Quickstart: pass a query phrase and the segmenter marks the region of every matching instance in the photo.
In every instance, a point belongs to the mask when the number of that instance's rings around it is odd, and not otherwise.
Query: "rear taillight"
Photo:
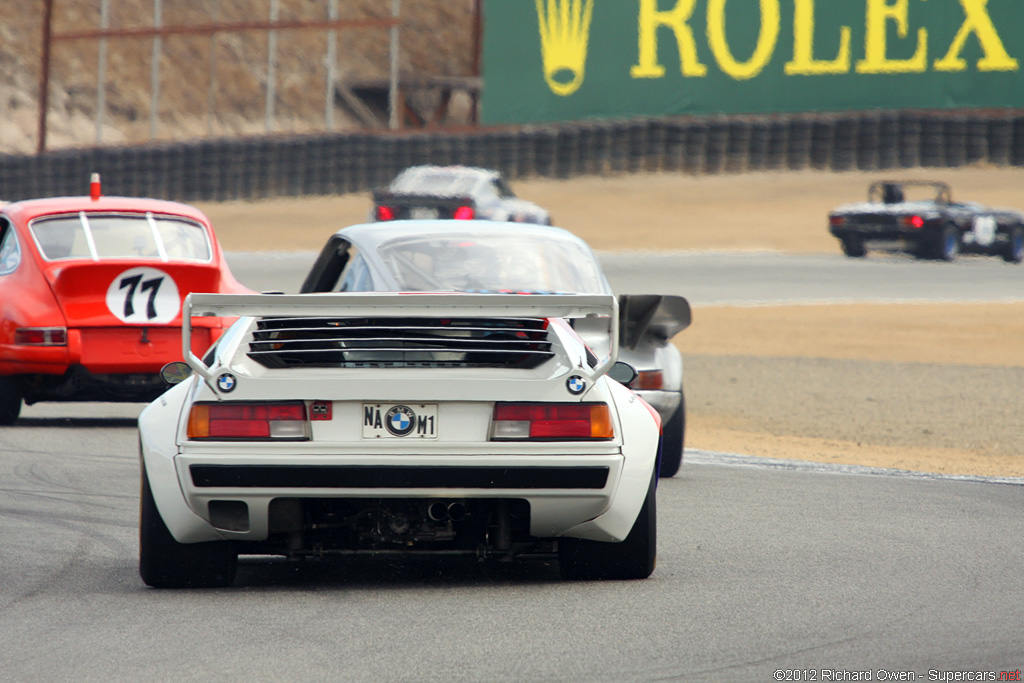
[[[67,346],[67,329],[62,327],[53,327],[51,328],[20,328],[16,329],[15,334],[14,343],[20,345],[49,346]]]
[[[188,421],[187,434],[189,439],[204,440],[308,440],[310,435],[306,413],[305,403],[300,402],[251,403],[231,402],[197,403],[192,406]]]
[[[836,216],[834,215],[829,217],[830,225],[835,226],[840,226],[844,225],[846,221],[845,217],[841,216]]]
[[[461,206],[455,209],[453,216],[454,220],[471,220],[475,218],[475,212],[472,206]]]
[[[903,223],[908,226],[913,228],[918,229],[922,228],[924,224],[924,219],[920,216],[915,215],[913,216],[908,216],[903,218]]]
[[[379,221],[389,221],[395,219],[395,211],[391,207],[383,205],[376,207],[376,219]]]
[[[630,384],[630,388],[637,390],[659,390],[663,388],[663,373],[660,369],[653,371],[639,371],[634,381]]]
[[[494,408],[491,440],[608,440],[614,437],[610,408],[606,404],[556,403],[497,403]]]

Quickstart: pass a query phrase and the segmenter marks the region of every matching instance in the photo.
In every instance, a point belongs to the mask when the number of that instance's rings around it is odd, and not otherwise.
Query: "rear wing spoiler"
[[[619,295],[620,331],[620,347],[634,350],[645,336],[653,338],[657,344],[665,345],[676,335],[686,329],[692,323],[692,313],[689,303],[684,297],[672,295],[630,295]]]
[[[619,331],[618,301],[611,295],[544,295],[436,293],[405,293],[376,292],[372,293],[321,293],[288,295],[191,293],[185,297],[182,313],[183,357],[193,370],[208,381],[212,381],[215,373],[191,350],[192,317],[404,317],[409,316],[442,317],[580,318],[599,318],[607,320],[611,342],[608,357],[601,360],[594,370],[595,376],[605,373],[617,360]]]
[[[389,204],[404,206],[417,206],[446,207],[452,208],[465,205],[474,205],[474,199],[467,195],[445,195],[418,193],[398,193],[385,190],[376,190],[371,193],[374,205]]]

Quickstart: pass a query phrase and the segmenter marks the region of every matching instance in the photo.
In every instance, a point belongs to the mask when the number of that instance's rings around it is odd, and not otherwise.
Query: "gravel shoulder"
[[[1024,476],[1024,451],[1018,444],[1024,425],[1024,303],[965,305],[943,303],[904,305],[847,305],[696,309],[693,326],[675,339],[685,357],[688,412],[687,447],[773,457],[945,473],[1000,476]],[[555,221],[603,251],[770,250],[797,253],[837,253],[838,246],[825,227],[826,212],[840,204],[860,200],[877,174],[804,172],[707,176],[655,174],[559,181],[533,180],[514,184],[518,194],[551,208]],[[213,221],[224,248],[234,251],[318,250],[335,229],[367,219],[369,194],[200,205]],[[916,169],[884,173],[887,178],[943,180],[951,184],[955,197],[994,205],[1024,208],[1024,169]]]
[[[684,354],[688,413],[688,447],[773,457],[945,473],[990,476],[1024,476],[1024,459],[1019,438],[1024,431],[1024,304],[946,304],[793,306],[757,308],[700,308],[694,312],[694,324],[674,340]]]

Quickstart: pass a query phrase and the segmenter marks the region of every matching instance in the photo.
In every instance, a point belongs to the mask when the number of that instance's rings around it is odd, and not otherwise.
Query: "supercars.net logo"
[[[593,6],[593,0],[535,0],[540,34],[544,75],[549,88],[557,95],[567,96],[577,91],[582,84],[584,78]]]

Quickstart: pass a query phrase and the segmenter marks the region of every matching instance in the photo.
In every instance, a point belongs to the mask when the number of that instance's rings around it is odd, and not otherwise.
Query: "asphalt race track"
[[[956,479],[763,461],[703,452],[688,454],[682,473],[659,487],[659,566],[652,578],[641,582],[561,582],[554,567],[540,563],[486,568],[471,562],[365,559],[344,564],[246,560],[234,589],[203,591],[155,591],[142,585],[136,570],[139,471],[135,422],[140,406],[42,404],[26,408],[17,426],[0,429],[0,666],[3,680],[162,680],[547,681],[854,680],[848,673],[870,671],[872,678],[913,671],[919,680],[956,680],[954,672],[1012,672],[1024,666],[1021,520],[1024,490],[1019,480]],[[1024,271],[994,259],[964,259],[950,266],[896,258],[871,260],[850,271],[843,257],[708,253],[661,256],[619,255],[605,257],[610,275],[619,291],[677,291],[698,305],[809,300],[807,282],[816,281],[814,300],[942,299],[999,301],[1024,299]],[[230,262],[238,278],[255,289],[296,291],[311,256],[234,255]]]
[[[683,295],[696,306],[737,304],[744,305],[839,301],[882,303],[947,300],[999,302],[1024,301],[1024,266],[989,257],[963,257],[951,264],[899,256],[850,259],[840,255],[798,255],[766,252],[603,253],[598,254],[614,289],[622,293],[657,293]],[[316,253],[254,253],[228,254],[229,264],[237,278],[255,289],[297,292]]]

